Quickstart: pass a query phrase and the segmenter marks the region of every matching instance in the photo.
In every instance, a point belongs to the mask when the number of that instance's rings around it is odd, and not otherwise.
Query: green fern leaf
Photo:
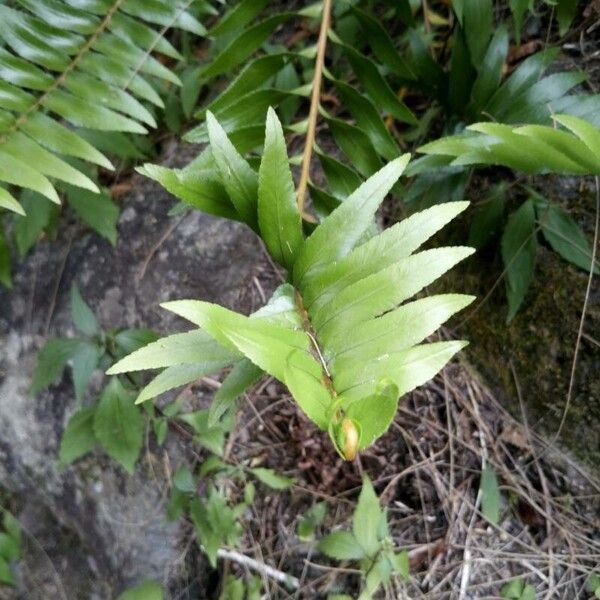
[[[199,330],[164,338],[126,357],[108,372],[119,373],[134,369],[166,367],[139,401],[173,385],[185,383],[208,372],[207,363],[216,358],[237,363],[233,373],[242,368],[241,384],[236,373],[229,401],[263,370],[285,384],[302,410],[319,428],[329,431],[333,444],[341,455],[349,459],[376,440],[387,429],[395,413],[399,397],[434,376],[466,343],[461,341],[423,343],[444,321],[474,300],[471,296],[441,295],[404,303],[472,252],[472,248],[441,248],[415,252],[422,244],[467,207],[467,202],[441,204],[414,216],[384,232],[371,234],[376,210],[402,174],[408,162],[408,154],[394,160],[361,185],[312,231],[308,239],[303,239],[282,132],[274,113],[269,111],[264,152],[259,173],[257,210],[261,233],[272,256],[287,267],[291,283],[283,284],[265,307],[248,317],[208,302],[185,300],[167,302],[163,307],[192,322]],[[236,163],[230,162],[216,172],[231,202],[241,188],[226,184]],[[212,151],[233,153],[223,133],[209,115],[211,132],[216,133]],[[202,171],[211,161],[205,152],[193,163]],[[243,357],[257,368],[245,375],[248,365],[238,361]],[[240,171],[249,173],[247,164],[237,160]],[[282,253],[282,244],[289,244],[290,253]],[[217,359],[209,368],[219,369]]]
[[[172,57],[181,56],[162,36],[169,27],[177,27],[202,35],[206,30],[187,10],[191,2],[160,0],[144,3],[134,0],[121,0],[82,3],[69,0],[20,0],[12,6],[0,5],[0,108],[0,182],[36,191],[58,203],[59,196],[51,181],[57,180],[98,193],[97,185],[85,174],[55,155],[73,156],[112,169],[109,160],[84,139],[81,128],[110,132],[147,133],[146,127],[157,126],[152,113],[144,106],[143,100],[161,106],[163,102],[148,79],[155,78],[179,85],[177,76],[152,55],[155,50]],[[1,207],[22,214],[23,209],[8,191],[1,191]],[[60,120],[70,123],[75,129],[65,127]],[[152,25],[162,27],[161,31],[155,31]]]
[[[478,123],[467,128],[471,133],[443,138],[422,146],[419,151],[424,153],[445,156],[451,165],[490,164],[501,165],[529,173],[553,172],[563,174],[600,174],[600,131],[584,120],[570,115],[555,115],[554,119],[571,132],[546,126],[532,125],[517,127],[494,123]]]

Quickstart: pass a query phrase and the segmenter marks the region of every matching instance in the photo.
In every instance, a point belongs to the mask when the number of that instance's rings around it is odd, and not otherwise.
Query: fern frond
[[[600,95],[589,95],[574,91],[587,77],[581,72],[544,74],[557,57],[558,49],[549,49],[527,58],[505,79],[503,69],[507,59],[509,35],[505,27],[493,28],[491,0],[454,7],[458,18],[454,31],[449,69],[435,61],[418,29],[402,26],[394,10],[364,10],[351,4],[336,6],[334,24],[345,24],[329,31],[328,59],[324,70],[325,96],[333,102],[332,108],[323,100],[320,106],[322,128],[319,138],[332,138],[352,189],[398,155],[407,140],[421,138],[428,128],[427,120],[418,122],[403,100],[405,92],[427,92],[447,115],[466,123],[488,119],[509,124],[528,123],[546,125],[554,112],[562,112],[586,118],[595,124],[600,112]],[[186,140],[197,143],[208,143],[206,113],[211,110],[242,156],[258,148],[262,142],[261,129],[269,105],[278,108],[293,102],[284,122],[285,132],[304,133],[307,124],[297,107],[307,100],[310,88],[315,46],[301,47],[281,41],[277,34],[281,23],[317,15],[313,8],[297,13],[262,15],[264,4],[241,1],[225,14],[209,32],[212,41],[206,66],[199,67],[202,89],[207,92],[204,104],[194,115],[202,122],[187,134]],[[453,199],[461,196],[467,171],[458,167],[428,171],[422,163],[423,182],[415,181],[407,202],[423,187],[431,187],[431,181],[447,182],[454,192],[448,196]],[[318,214],[326,214],[337,206],[341,197],[336,173],[329,169],[326,188],[309,183],[313,206]],[[224,90],[221,85],[223,69],[217,65],[225,65],[238,74]],[[294,84],[282,85],[284,70],[294,73]],[[230,23],[238,24],[239,34],[233,39]],[[485,18],[479,23],[478,5]]]
[[[241,157],[217,121],[209,114],[210,147],[185,170],[185,178],[206,184],[206,173],[220,186],[220,198],[237,217],[259,232],[273,258],[289,271],[289,282],[280,287],[266,307],[248,317],[207,302],[188,300],[168,302],[163,307],[192,322],[199,330],[164,338],[123,359],[108,371],[113,374],[139,369],[168,367],[148,385],[138,400],[144,400],[158,393],[228,364],[236,365],[230,376],[236,382],[245,360],[286,384],[299,406],[321,429],[329,431],[333,443],[343,457],[353,458],[343,433],[354,427],[358,449],[364,449],[387,430],[400,396],[431,379],[466,343],[461,341],[423,343],[444,321],[474,300],[468,295],[441,295],[405,302],[473,252],[472,248],[454,247],[417,251],[433,235],[468,206],[467,202],[444,203],[417,214],[383,232],[371,236],[375,212],[402,174],[408,162],[408,154],[393,160],[364,182],[304,239],[281,126],[273,110],[268,112],[263,155],[258,173]],[[154,176],[171,186],[181,173],[154,170]],[[251,371],[241,381],[255,381],[257,370]],[[238,393],[244,386],[231,384]]]
[[[156,127],[155,118],[144,102],[160,107],[163,103],[150,80],[154,77],[178,86],[179,78],[152,55],[156,51],[177,59],[180,54],[162,37],[168,28],[177,27],[203,36],[205,29],[187,9],[194,0],[143,2],[139,0],[101,0],[83,3],[72,0],[19,0],[14,6],[0,5],[0,159],[0,182],[36,191],[54,202],[60,201],[52,180],[56,180],[96,192],[100,191],[94,181],[60,157],[76,157],[111,170],[111,162],[78,132],[78,128],[112,132],[147,133],[147,127]],[[22,207],[6,187],[0,187],[0,206],[22,214]]]
[[[584,120],[570,115],[554,115],[554,120],[565,129],[539,125],[529,125],[517,127],[492,123],[478,123],[468,127],[469,133],[462,135],[446,137],[422,146],[418,151],[437,156],[451,165],[470,165],[474,164],[501,165],[532,174],[548,172],[577,175],[600,174],[600,131]]]

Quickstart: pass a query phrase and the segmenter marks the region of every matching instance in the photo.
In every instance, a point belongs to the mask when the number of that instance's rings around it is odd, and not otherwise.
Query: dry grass
[[[536,599],[588,598],[584,583],[600,561],[600,485],[559,449],[551,447],[528,427],[524,415],[521,423],[506,411],[465,364],[453,363],[429,383],[405,398],[389,432],[353,464],[343,462],[330,447],[329,440],[305,419],[279,386],[267,379],[242,401],[236,430],[229,442],[228,459],[237,464],[268,466],[296,478],[297,483],[289,492],[275,493],[263,488],[245,522],[246,530],[240,553],[300,580],[298,589],[292,592],[269,576],[263,575],[266,598],[318,598],[334,592],[356,593],[360,583],[355,563],[333,563],[319,554],[314,545],[300,541],[296,535],[297,522],[312,503],[325,500],[330,510],[322,531],[349,525],[363,471],[369,474],[388,512],[392,536],[397,547],[409,550],[412,577],[409,582],[396,581],[380,597],[444,599],[499,598],[502,584],[518,576],[536,587]],[[500,523],[494,526],[482,517],[478,492],[481,469],[487,462],[498,475],[503,499]],[[242,575],[256,572],[257,565],[244,565],[230,556],[221,561],[222,572]],[[233,497],[240,491],[228,484]]]

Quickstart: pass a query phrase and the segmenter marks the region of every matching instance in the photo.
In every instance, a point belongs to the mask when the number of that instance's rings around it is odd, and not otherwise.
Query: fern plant
[[[19,255],[24,256],[43,230],[52,231],[62,196],[81,221],[115,244],[118,208],[98,181],[98,168],[112,171],[113,166],[107,155],[139,158],[147,155],[141,137],[156,126],[158,113],[164,107],[162,87],[182,85],[179,79],[155,54],[169,61],[182,59],[180,53],[164,36],[171,27],[203,36],[206,30],[196,17],[215,12],[211,5],[201,0],[153,0],[150,4],[136,0],[106,0],[79,2],[71,0],[20,0],[0,5],[0,209],[13,213],[13,233]],[[0,282],[11,287],[9,241],[3,224],[0,228]]]
[[[155,50],[173,58],[180,56],[173,46],[149,25],[158,25],[164,28],[175,26],[202,35],[206,29],[186,10],[192,2],[155,0],[150,8],[135,0],[121,0],[80,3],[63,0],[20,1],[14,6],[0,5],[0,73],[2,96],[0,119],[0,155],[3,167],[0,181],[33,190],[58,203],[59,197],[49,177],[86,189],[97,192],[97,186],[89,177],[60,158],[59,154],[74,157],[111,169],[111,162],[81,135],[61,123],[63,119],[77,128],[113,132],[147,133],[146,127],[155,127],[155,118],[142,102],[160,107],[164,104],[147,77],[158,77],[179,86],[179,79],[150,53]],[[1,206],[20,213],[21,206],[4,186],[0,192]]]
[[[442,24],[427,35],[405,1],[392,9],[388,3],[323,3],[321,23],[331,16],[337,27],[327,32],[329,61],[323,67],[328,100],[320,102],[321,128],[328,133],[345,161],[316,149],[329,186],[309,184],[313,202],[324,215],[361,182],[400,152],[400,148],[424,137],[439,122],[442,110],[448,128],[483,119],[512,123],[548,123],[553,112],[571,113],[595,122],[600,106],[600,96],[572,91],[587,78],[582,72],[544,74],[558,56],[555,47],[535,54],[523,61],[507,79],[503,79],[509,48],[509,31],[502,25],[494,30],[493,3],[489,0],[475,3],[457,2],[435,21]],[[305,133],[309,123],[297,109],[310,92],[315,69],[317,46],[300,46],[292,35],[291,41],[274,40],[280,23],[308,18],[303,27],[311,28],[320,3],[297,13],[282,13],[260,18],[266,3],[245,1],[237,3],[208,31],[211,41],[206,62],[195,69],[197,94],[185,96],[194,99],[203,90],[202,107],[194,113],[201,123],[186,134],[187,141],[198,143],[208,142],[207,109],[215,114],[242,154],[261,146],[262,126],[268,105],[277,107],[288,132]],[[466,169],[453,168],[421,172],[412,186],[416,189],[404,199],[419,198],[423,185],[444,180],[448,199],[459,199],[467,174]],[[436,101],[418,119],[402,98],[423,94]],[[223,89],[224,68],[238,74]],[[239,34],[233,39],[230,23],[240,26]],[[424,8],[426,22],[431,9]],[[190,101],[189,115],[194,111]]]
[[[393,540],[390,535],[387,512],[382,510],[370,480],[366,474],[363,478],[362,487],[356,508],[352,516],[352,531],[343,530],[331,532],[319,542],[318,549],[327,556],[333,559],[358,561],[361,573],[362,587],[358,600],[372,600],[379,589],[383,586],[387,588],[392,575],[400,576],[404,580],[408,580],[410,573],[410,562],[408,553],[404,550],[400,552],[395,552]]]
[[[514,127],[496,123],[478,123],[470,126],[464,134],[442,138],[422,146],[419,150],[430,155],[415,162],[416,170],[446,165],[499,165],[530,174],[600,175],[600,131],[584,120],[570,115],[554,115],[555,127],[532,125]],[[568,213],[560,205],[545,198],[530,188],[526,188],[528,199],[511,214],[503,231],[501,249],[506,275],[506,289],[508,301],[508,322],[512,320],[523,302],[534,276],[538,230],[542,232],[550,247],[565,260],[587,272],[600,273],[600,265],[584,233]],[[495,191],[490,202],[476,216],[472,226],[476,228],[491,230],[504,213],[505,200],[502,189]]]
[[[434,161],[437,166],[444,163],[451,165],[500,165],[531,174],[555,173],[567,175],[600,175],[600,132],[587,121],[580,118],[564,114],[558,114],[553,116],[556,127],[537,125],[512,126],[498,123],[477,123],[468,127],[466,133],[442,138],[421,146],[419,151],[427,154],[448,158]]]
[[[395,413],[399,397],[431,378],[466,344],[462,341],[443,341],[427,344],[420,343],[456,312],[474,299],[463,295],[440,295],[404,303],[472,252],[472,248],[454,247],[416,251],[425,241],[468,206],[466,202],[443,204],[412,216],[384,232],[373,235],[374,213],[401,175],[410,157],[404,155],[390,162],[351,194],[305,238],[288,159],[283,129],[273,109],[268,111],[263,155],[257,173],[237,151],[216,118],[208,114],[209,149],[183,171],[145,167],[169,188],[208,212],[244,222],[261,236],[272,258],[288,271],[288,281],[280,286],[266,306],[248,317],[211,303],[194,300],[167,302],[163,307],[187,319],[200,329],[167,337],[136,351],[109,369],[109,375],[144,369],[165,368],[140,394],[138,402],[228,366],[233,367],[215,399],[211,412],[212,420],[264,371],[286,385],[302,410],[319,428],[328,432],[335,447],[349,461],[386,431]]]

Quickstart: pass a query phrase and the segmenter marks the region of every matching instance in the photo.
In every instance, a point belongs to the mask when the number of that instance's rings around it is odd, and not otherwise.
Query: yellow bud
[[[353,421],[348,418],[344,418],[341,424],[341,434],[342,447],[341,449],[345,459],[351,462],[356,457],[358,449],[359,439],[359,433]]]

